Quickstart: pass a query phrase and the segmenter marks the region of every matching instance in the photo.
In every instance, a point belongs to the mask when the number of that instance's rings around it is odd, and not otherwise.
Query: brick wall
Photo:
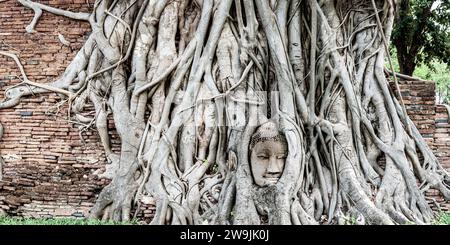
[[[93,172],[99,169],[103,170],[106,163],[105,155],[97,132],[92,129],[80,131],[80,126],[67,121],[67,103],[63,103],[65,99],[53,92],[25,98],[15,108],[0,110],[0,121],[6,130],[0,145],[0,153],[6,162],[3,168],[3,179],[0,183],[0,209],[6,210],[9,214],[30,217],[85,217],[96,200],[96,196],[109,181],[104,179],[99,179]],[[51,82],[61,75],[83,44],[91,31],[88,23],[76,21],[44,12],[38,23],[33,34],[26,33],[25,28],[33,18],[34,13],[14,0],[0,1],[0,50],[14,53],[19,57],[30,80],[43,83]],[[4,91],[6,87],[20,83],[17,77],[20,73],[12,59],[0,56],[0,99],[4,99]],[[77,11],[89,12],[93,1],[79,0],[38,1],[62,9]],[[120,142],[111,119],[108,124],[113,152],[120,152]],[[142,204],[138,217],[148,223],[154,212],[154,207]],[[57,37],[60,33],[71,43],[69,47],[62,45]],[[90,7],[86,2],[92,2]]]
[[[435,125],[434,138],[434,142],[433,146],[435,151],[435,154],[439,159],[446,169],[450,169],[450,127],[448,113],[447,109],[442,105],[436,105]]]
[[[433,145],[434,140],[435,126],[434,117],[436,113],[435,98],[435,83],[432,81],[400,81],[399,86],[407,112],[411,119],[415,124],[418,129],[427,143]],[[392,86],[394,88],[393,83]]]
[[[80,138],[79,127],[66,121],[67,103],[62,103],[64,99],[54,93],[25,98],[18,106],[11,109],[0,110],[0,120],[5,128],[5,134],[0,145],[0,154],[4,157],[5,163],[3,172],[4,178],[0,183],[0,207],[10,213],[28,216],[83,216],[93,204],[95,196],[108,181],[100,180],[91,173],[105,164],[105,157],[97,134],[93,129],[82,133],[84,141]],[[9,0],[0,2],[0,49],[14,53],[18,55],[30,80],[43,83],[52,81],[63,72],[76,53],[81,48],[90,29],[88,24],[53,15],[44,12],[33,34],[26,33],[25,28],[33,17],[33,12],[21,6],[17,1]],[[15,64],[11,59],[0,56],[0,100],[4,95],[4,88],[21,82],[15,77],[20,74]],[[85,0],[63,1],[39,1],[64,9],[86,11],[90,10]],[[71,43],[70,48],[59,43],[58,34],[62,34]],[[117,146],[119,141],[116,136],[113,142]]]
[[[448,113],[443,105],[436,105],[435,90],[435,83],[432,81],[399,81],[399,87],[409,116],[416,126],[426,142],[427,142],[445,169],[450,170],[450,126],[448,118]],[[445,201],[438,191],[434,190],[429,190],[426,195],[431,198],[435,199],[439,203],[443,211],[450,211],[450,201]],[[433,200],[429,200],[434,210],[437,210]]]
[[[447,109],[442,105],[436,105],[436,113],[434,119],[435,125],[433,148],[435,155],[439,160],[445,169],[450,170],[450,130],[449,115]],[[450,201],[445,201],[438,191],[434,190],[430,190],[428,194],[433,197],[438,201],[436,202],[442,203],[442,207],[443,211],[450,212]]]
[[[99,168],[103,168],[106,162],[99,138],[95,130],[86,130],[80,134],[79,125],[73,125],[66,120],[67,104],[63,103],[64,99],[53,92],[23,99],[19,105],[11,109],[0,110],[0,121],[5,127],[5,134],[0,146],[0,154],[5,158],[4,179],[0,183],[0,209],[5,209],[8,213],[26,216],[46,216],[50,217],[65,216],[85,216],[95,200],[96,196],[108,182],[97,177],[93,172]],[[43,83],[52,81],[60,75],[81,47],[90,31],[89,24],[49,14],[44,12],[33,34],[26,34],[25,29],[33,17],[33,12],[21,6],[16,0],[0,1],[0,50],[12,52],[19,56],[30,80]],[[434,82],[412,82],[401,82],[401,90],[410,115],[427,141],[446,168],[450,169],[450,125],[446,122],[447,113],[443,106],[434,106]],[[0,100],[4,95],[4,88],[21,82],[15,77],[20,74],[13,60],[0,56]],[[38,1],[65,9],[81,11],[90,10],[85,0]],[[113,150],[117,152],[120,148],[120,141],[114,133],[112,121],[110,124]],[[144,217],[148,221],[154,211],[151,207],[145,207],[138,217]],[[72,43],[69,47],[63,46],[58,39],[59,33]],[[430,191],[429,196],[436,197],[436,193]]]

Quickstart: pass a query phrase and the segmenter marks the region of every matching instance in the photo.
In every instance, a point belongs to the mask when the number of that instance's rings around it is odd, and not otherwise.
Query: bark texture
[[[151,224],[328,224],[384,224],[427,223],[434,217],[423,193],[429,188],[439,189],[446,198],[450,198],[449,175],[441,166],[405,112],[401,97],[397,100],[384,75],[384,62],[397,4],[394,0],[321,1],[317,0],[172,0],[96,0],[92,13],[77,13],[53,8],[27,0],[19,0],[23,5],[32,9],[36,14],[26,31],[32,32],[43,11],[90,22],[93,32],[59,80],[42,86],[29,81],[21,67],[24,83],[8,89],[0,108],[16,106],[22,97],[50,90],[65,94],[70,108],[70,119],[96,124],[109,162],[107,171],[99,175],[113,180],[103,189],[90,213],[94,218],[129,220],[138,212],[140,200],[153,200],[157,211]],[[276,184],[265,187],[256,186],[251,173],[249,143],[256,128],[269,119],[276,121],[287,142],[288,150],[282,175]],[[120,155],[111,151],[106,119],[111,113],[122,143]],[[87,117],[83,109],[88,100],[95,105],[95,117]]]

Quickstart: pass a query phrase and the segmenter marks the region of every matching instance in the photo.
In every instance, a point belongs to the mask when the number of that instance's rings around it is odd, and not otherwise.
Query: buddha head
[[[282,175],[288,151],[286,138],[283,133],[279,131],[276,123],[272,121],[269,121],[261,125],[260,125],[252,136],[250,142],[250,162],[251,170],[255,184],[261,187],[275,185]]]

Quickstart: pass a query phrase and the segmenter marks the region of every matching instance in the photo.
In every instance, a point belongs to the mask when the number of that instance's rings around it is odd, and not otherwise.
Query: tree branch
[[[29,80],[24,70],[23,66],[17,56],[14,54],[2,51],[0,51],[0,55],[7,56],[13,59],[19,68],[20,71],[23,78],[23,82],[26,84],[51,91],[63,94],[69,97],[72,97],[72,93],[66,90],[54,87],[46,84],[42,84],[34,82]]]
[[[64,16],[72,19],[85,21],[89,21],[90,14],[88,13],[77,12],[73,12],[52,7],[39,3],[34,2],[29,0],[17,0],[24,6],[32,9],[35,13],[33,19],[30,24],[25,28],[28,33],[32,33],[38,21],[42,14],[42,10],[58,15]]]

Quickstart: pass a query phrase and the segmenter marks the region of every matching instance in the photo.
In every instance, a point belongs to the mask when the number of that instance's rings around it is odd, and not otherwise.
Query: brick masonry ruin
[[[97,170],[105,168],[106,160],[97,132],[92,128],[80,132],[80,126],[67,121],[67,103],[63,103],[65,98],[53,93],[27,97],[15,108],[0,110],[0,120],[5,128],[5,134],[0,144],[0,154],[4,157],[3,178],[0,182],[0,209],[6,210],[9,214],[30,217],[84,217],[92,206],[99,192],[109,181],[100,179],[93,173]],[[52,81],[60,75],[81,47],[90,31],[89,24],[44,13],[33,34],[26,34],[25,29],[33,17],[33,12],[23,7],[15,1],[0,1],[0,50],[12,52],[18,55],[30,80],[43,83]],[[440,105],[435,105],[434,82],[403,81],[400,86],[411,119],[415,122],[423,136],[446,168],[450,170],[450,126],[446,109]],[[4,89],[20,82],[17,78],[19,72],[15,64],[11,59],[0,56],[0,99],[4,98]],[[65,9],[84,11],[90,10],[85,0],[51,0],[41,2]],[[450,202],[445,202],[438,193],[431,191],[426,194],[441,203],[444,210],[450,210]],[[120,141],[114,133],[112,121],[110,123],[113,151],[120,151]],[[71,43],[69,48],[60,43],[57,34],[61,34]],[[151,217],[153,209],[146,206],[139,216]]]
[[[409,116],[416,125],[422,136],[431,148],[445,169],[450,170],[450,120],[448,112],[444,105],[436,105],[435,88],[435,83],[432,81],[401,81],[399,85],[402,96]],[[445,201],[438,191],[434,190],[428,190],[427,196],[434,199],[441,204],[442,210],[447,212],[450,211],[450,201]],[[428,200],[433,203],[435,202],[432,200]],[[436,208],[432,203],[434,209]]]

